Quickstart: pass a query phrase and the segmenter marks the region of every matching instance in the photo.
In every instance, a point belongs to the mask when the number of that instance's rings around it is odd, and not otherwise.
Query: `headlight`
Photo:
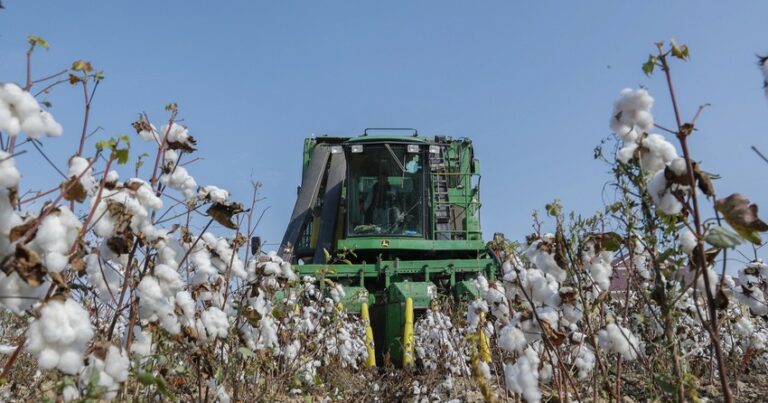
[[[436,145],[430,145],[429,148],[429,152],[432,154],[439,154],[440,150],[440,146]]]
[[[418,153],[419,151],[419,145],[413,144],[409,144],[411,145],[407,145],[407,152],[410,153]]]
[[[351,148],[351,152],[354,153],[362,153],[363,151],[363,146],[361,145],[352,145]]]

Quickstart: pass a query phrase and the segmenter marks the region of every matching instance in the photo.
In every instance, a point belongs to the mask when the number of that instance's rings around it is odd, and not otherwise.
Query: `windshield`
[[[422,157],[417,145],[412,145],[410,154],[405,144],[383,144],[371,145],[365,144],[361,152],[353,152],[348,155],[348,181],[347,194],[348,227],[347,232],[349,236],[366,236],[378,235],[423,237],[424,225],[424,174]]]

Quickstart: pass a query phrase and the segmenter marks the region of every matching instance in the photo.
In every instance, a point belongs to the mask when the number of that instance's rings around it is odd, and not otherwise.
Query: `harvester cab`
[[[450,295],[456,298],[477,296],[474,280],[480,272],[492,279],[499,268],[498,259],[486,250],[480,229],[480,166],[474,155],[471,139],[442,136],[422,137],[414,129],[366,129],[363,135],[352,137],[323,136],[304,139],[303,177],[294,209],[280,247],[280,253],[299,275],[323,276],[343,285],[347,293],[342,302],[347,311],[369,316],[374,335],[378,363],[386,353],[397,366],[413,364],[413,318],[430,307],[432,300],[441,295]],[[328,258],[342,254],[344,259]]]

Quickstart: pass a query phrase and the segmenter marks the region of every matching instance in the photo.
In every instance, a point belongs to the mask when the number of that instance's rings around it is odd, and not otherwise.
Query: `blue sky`
[[[715,185],[722,196],[738,191],[768,209],[767,166],[748,149],[753,144],[768,152],[768,108],[754,54],[768,52],[768,2],[704,2],[682,1],[609,2],[307,1],[242,2],[140,1],[124,2],[5,0],[0,16],[0,81],[22,82],[27,34],[39,35],[49,40],[52,49],[36,53],[32,71],[38,77],[64,68],[77,59],[87,59],[107,74],[94,102],[92,126],[105,129],[95,137],[133,132],[130,125],[142,111],[159,125],[166,117],[162,106],[176,101],[205,159],[189,168],[199,184],[216,184],[230,190],[236,199],[248,201],[251,176],[263,182],[261,208],[270,207],[258,232],[269,241],[278,242],[290,216],[300,178],[302,139],[315,134],[359,134],[367,127],[416,127],[422,133],[472,137],[482,166],[483,228],[487,239],[497,230],[519,240],[531,231],[530,211],[560,197],[566,209],[588,215],[599,208],[604,198],[603,185],[609,178],[606,166],[592,159],[593,148],[610,133],[608,123],[612,102],[623,87],[647,86],[657,101],[654,110],[658,123],[673,125],[662,77],[646,78],[639,67],[658,40],[674,38],[691,46],[691,62],[675,65],[674,76],[684,115],[690,117],[701,103],[711,102],[692,140],[692,151],[706,170],[724,176]],[[44,140],[46,150],[64,167],[79,135],[82,113],[81,95],[75,88],[61,87],[47,98],[53,103],[52,112],[65,127],[64,137]],[[32,150],[17,159],[24,172],[23,186],[37,187],[59,181]]]

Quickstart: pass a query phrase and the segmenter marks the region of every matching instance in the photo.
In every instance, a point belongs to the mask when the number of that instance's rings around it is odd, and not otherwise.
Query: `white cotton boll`
[[[611,353],[620,353],[625,360],[633,360],[637,357],[637,353],[640,348],[639,339],[627,329],[612,323],[607,325],[604,329],[601,329],[598,333],[599,346]]]
[[[89,195],[93,195],[94,192],[98,184],[93,176],[93,169],[86,158],[75,156],[69,159],[69,169],[67,172],[67,178],[75,178],[80,177],[80,183]]]
[[[475,284],[481,295],[484,295],[489,289],[489,284],[487,280],[482,274],[478,274],[477,278],[475,280]]]
[[[176,291],[169,289],[169,285],[173,286],[173,283],[161,280],[153,276],[147,275],[141,281],[136,289],[139,297],[139,315],[142,320],[149,322],[159,321],[162,327],[172,334],[177,334],[181,331],[179,322],[175,312],[175,308],[173,295],[180,290],[180,286]],[[157,274],[157,266],[155,269]]]
[[[116,304],[122,288],[123,278],[122,274],[109,262],[101,260],[97,254],[89,254],[84,259],[86,266],[86,272],[88,275],[88,280],[94,287],[97,291],[99,299],[103,302]]]
[[[657,208],[659,210],[669,215],[679,214],[683,207],[681,203],[677,199],[669,190],[667,181],[664,175],[664,171],[663,169],[656,172],[656,173],[649,182],[647,187],[648,192]]]
[[[266,316],[261,319],[260,324],[260,329],[259,340],[257,344],[257,348],[262,349],[272,349],[278,347],[279,345],[277,337],[277,326],[271,316]]]
[[[131,345],[131,352],[141,357],[146,357],[152,354],[153,349],[152,340],[152,334],[148,331],[142,330],[140,326],[136,325],[133,331],[133,342]]]
[[[626,141],[632,141],[635,139],[626,137],[630,131],[636,131],[641,133],[646,132],[652,129],[654,121],[650,110],[653,105],[653,99],[645,89],[634,90],[629,88],[621,90],[618,98],[614,103],[610,124],[612,130]]]
[[[198,189],[198,199],[203,200],[209,200],[213,202],[223,203],[226,202],[229,197],[229,192],[225,190],[212,185],[208,185],[210,186],[205,186]]]
[[[29,243],[30,248],[40,254],[47,269],[53,272],[59,272],[66,268],[68,261],[68,257],[71,248],[78,236],[81,228],[81,224],[78,218],[65,206],[60,206],[57,211],[52,213],[45,217],[39,227],[34,240]]]
[[[577,377],[581,380],[586,379],[594,368],[595,367],[596,359],[595,355],[591,348],[586,345],[582,344],[582,345],[573,347],[577,351],[575,356],[574,365],[578,369]]]
[[[28,92],[23,90],[15,84],[11,83],[0,85],[0,130],[11,136],[17,136],[22,130],[31,138],[38,138],[45,134],[49,136],[59,136],[62,132],[62,128],[53,118],[48,112],[42,111],[36,99]]]
[[[88,314],[82,306],[73,300],[68,299],[64,302],[58,301],[49,301],[41,310],[40,317],[32,322],[27,331],[27,350],[38,357],[40,367],[44,369],[57,368],[63,372],[70,374],[76,374],[82,366],[82,355],[94,332]]]
[[[641,140],[641,145],[640,164],[645,172],[653,173],[664,168],[666,164],[677,158],[677,153],[675,147],[662,136],[657,134],[651,134]]]
[[[176,166],[171,172],[161,175],[160,180],[161,183],[174,189],[182,192],[186,198],[190,198],[194,196],[194,191],[197,187],[197,183],[184,167],[180,166]]]
[[[216,338],[226,338],[228,331],[229,325],[227,317],[223,311],[216,307],[210,307],[201,314],[201,319],[204,325],[210,340]]]
[[[613,253],[609,251],[602,251],[596,256],[591,256],[592,254],[585,253],[583,257],[585,262],[585,267],[589,272],[596,286],[602,291],[609,291],[613,267],[611,263],[613,259]]]
[[[280,264],[281,272],[281,276],[287,280],[289,282],[291,282],[296,281],[297,277],[295,273],[292,268],[291,264],[288,262],[283,262]]]
[[[18,186],[21,175],[16,168],[16,162],[11,155],[4,151],[0,150],[0,187],[8,188]]]
[[[682,176],[687,174],[687,164],[685,158],[674,158],[668,165],[669,169],[677,176]]]
[[[51,137],[55,137],[60,136],[63,132],[63,128],[53,117],[50,113],[46,111],[42,111],[40,114],[44,127],[44,131],[47,135]]]
[[[63,388],[62,393],[62,397],[65,403],[80,399],[80,395],[79,391],[76,386],[70,385],[68,385]]]
[[[713,296],[716,295],[717,287],[719,282],[719,278],[711,266],[706,268],[705,273],[708,276],[709,288]],[[704,274],[701,274],[697,280],[696,285],[697,289],[703,292],[706,288],[704,277]]]
[[[504,326],[499,333],[498,342],[499,347],[508,352],[522,352],[528,343],[524,333],[520,329],[513,325]]]
[[[635,157],[635,153],[639,146],[636,142],[625,143],[625,144],[617,153],[617,160],[623,163],[628,163]]]
[[[270,262],[265,262],[262,267],[263,273],[263,275],[268,276],[275,276],[281,273],[283,271],[278,263]]]
[[[554,277],[559,282],[566,280],[567,272],[558,266],[554,258],[554,254],[545,251],[541,249],[542,240],[537,240],[530,245],[525,252],[526,256],[531,260],[538,269]],[[551,242],[555,236],[551,234],[544,235],[546,240]]]
[[[118,172],[114,170],[110,170],[107,175],[104,182],[113,184],[119,181],[119,174]]]
[[[14,272],[8,275],[0,271],[0,295],[7,297],[0,298],[0,308],[4,308],[9,310],[17,315],[22,315],[24,311],[29,309],[40,299],[45,295],[49,287],[49,283],[47,281],[37,287],[31,287]]]
[[[335,285],[330,291],[330,295],[332,299],[335,303],[339,303],[346,295],[342,285],[340,284],[335,284]]]
[[[196,303],[189,292],[185,290],[176,293],[175,298],[175,305],[182,309],[181,315],[184,320],[184,324],[188,326],[194,321]]]
[[[680,244],[683,252],[690,255],[698,244],[696,237],[690,230],[684,230],[680,235]]]
[[[121,349],[113,345],[109,347],[105,361],[104,371],[112,377],[117,382],[121,383],[127,380],[129,373],[129,362],[127,354]]]
[[[41,116],[39,115],[31,115],[25,119],[21,125],[21,130],[26,133],[28,137],[36,139],[41,137],[44,133],[45,129],[46,128]]]
[[[526,402],[540,402],[542,397],[539,387],[539,358],[535,351],[529,346],[523,354],[512,364],[507,362],[504,366],[505,379],[506,389],[512,392],[521,394]]]
[[[468,308],[467,315],[467,328],[469,331],[473,331],[477,329],[480,321],[480,317],[481,313],[488,313],[489,309],[486,301],[478,299],[471,302]]]
[[[153,124],[149,123],[149,126],[150,130],[142,130],[138,132],[138,135],[145,141],[153,141],[159,142],[159,138],[160,136],[156,128]]]

